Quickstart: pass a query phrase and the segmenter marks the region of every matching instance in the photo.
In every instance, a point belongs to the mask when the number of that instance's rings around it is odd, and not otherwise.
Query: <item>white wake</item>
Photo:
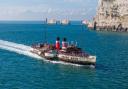
[[[27,56],[35,58],[42,59],[41,57],[35,54],[30,52],[30,50],[31,50],[33,49],[29,46],[23,45],[24,44],[19,44],[15,43],[2,40],[0,40],[0,48],[6,50],[18,53],[18,54],[22,54]]]
[[[46,60],[38,55],[31,52],[29,51],[33,49],[32,47],[26,45],[20,44],[19,44],[12,42],[1,40],[0,41],[0,49],[1,49],[13,52],[27,56],[38,59],[45,61],[54,63],[55,64],[60,64],[69,65],[82,66],[80,65],[69,63],[67,63],[59,61],[50,61]]]

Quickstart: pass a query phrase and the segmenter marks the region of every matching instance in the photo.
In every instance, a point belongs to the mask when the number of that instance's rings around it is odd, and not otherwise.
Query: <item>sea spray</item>
[[[16,45],[16,43],[13,47],[12,44],[10,45],[6,43],[1,43],[0,41],[0,48],[6,50],[13,52],[17,52],[16,53],[25,55],[31,57],[39,59],[43,59],[41,57],[35,54],[30,52],[30,49],[24,49],[25,45],[24,46],[20,46],[19,49]],[[17,45],[18,45],[18,44],[17,43]],[[22,49],[22,47],[23,47],[23,48]]]

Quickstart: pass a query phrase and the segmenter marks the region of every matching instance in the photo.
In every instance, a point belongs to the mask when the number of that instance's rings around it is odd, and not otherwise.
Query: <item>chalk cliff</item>
[[[92,21],[97,23],[97,27],[114,27],[112,26],[117,27],[119,27],[120,24],[123,28],[128,28],[128,0],[99,0],[98,4],[97,13],[95,17],[94,16],[94,21]]]

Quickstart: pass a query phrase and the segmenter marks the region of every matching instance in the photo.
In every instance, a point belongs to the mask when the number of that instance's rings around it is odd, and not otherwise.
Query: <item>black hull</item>
[[[87,62],[86,62],[76,61],[78,62],[70,60],[60,59],[60,61],[61,61],[74,64],[85,65],[94,65],[95,67],[95,63]]]
[[[79,61],[75,62],[77,61],[67,60],[59,59],[58,57],[50,58],[43,56],[40,57],[47,59],[45,60],[54,61],[60,61],[68,63],[76,64],[83,65],[94,65],[95,67],[95,63],[87,62],[81,62]]]
[[[40,57],[45,58],[45,60],[48,60],[48,61],[62,61],[62,62],[66,62],[66,63],[79,64],[79,65],[94,65],[95,66],[95,63],[92,62],[73,61],[73,60],[69,60],[69,59],[61,59],[57,57],[54,57],[54,58],[49,58],[49,57],[44,56],[44,54],[39,55]],[[34,53],[34,52],[33,52]],[[38,54],[37,55],[38,55]]]

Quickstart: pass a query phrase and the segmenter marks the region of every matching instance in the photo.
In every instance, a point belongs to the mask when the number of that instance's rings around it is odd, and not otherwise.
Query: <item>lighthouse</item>
[[[60,39],[61,38],[57,37],[56,42],[56,49],[59,50],[60,50]]]

